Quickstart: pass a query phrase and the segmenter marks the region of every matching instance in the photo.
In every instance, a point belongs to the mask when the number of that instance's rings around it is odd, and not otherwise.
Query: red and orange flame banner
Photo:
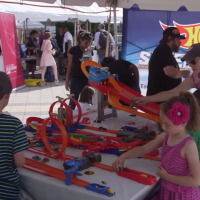
[[[161,26],[163,29],[164,30],[169,27],[175,27],[179,29],[181,35],[183,35],[187,38],[186,39],[181,41],[181,47],[184,48],[188,49],[191,45],[196,43],[200,43],[200,23],[196,24],[191,24],[185,25],[179,24],[174,21],[173,22],[174,26],[170,26],[166,25],[160,21],[159,21]]]

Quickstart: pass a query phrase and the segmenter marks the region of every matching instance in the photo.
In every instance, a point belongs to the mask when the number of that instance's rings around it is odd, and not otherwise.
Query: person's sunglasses
[[[192,64],[192,65],[196,65],[196,60],[191,61],[187,62],[187,65]]]
[[[199,59],[198,57],[197,59],[196,59],[192,61],[187,62],[186,66],[187,65],[192,64],[192,65],[196,65],[196,64]]]

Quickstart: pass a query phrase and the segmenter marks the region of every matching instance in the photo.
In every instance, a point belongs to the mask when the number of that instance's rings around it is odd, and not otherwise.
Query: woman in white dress
[[[43,42],[41,49],[43,51],[41,59],[40,66],[44,67],[43,68],[42,71],[42,81],[41,85],[44,86],[46,85],[44,77],[45,75],[45,73],[47,66],[52,66],[53,70],[53,72],[55,79],[55,84],[58,85],[59,85],[59,83],[57,73],[57,67],[53,56],[52,55],[52,54],[55,55],[55,50],[52,50],[52,47],[50,39],[51,38],[51,34],[50,32],[46,32],[45,34],[45,38],[46,38]]]

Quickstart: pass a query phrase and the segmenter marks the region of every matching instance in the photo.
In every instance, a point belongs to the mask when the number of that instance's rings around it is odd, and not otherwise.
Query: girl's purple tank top
[[[167,145],[167,142],[169,135],[166,135],[164,140],[163,143],[161,157],[162,159],[161,166],[170,174],[178,176],[187,176],[191,175],[188,162],[187,159],[182,158],[181,153],[181,149],[183,148],[187,141],[192,140],[194,139],[190,136],[184,139],[183,141],[176,145],[171,147]],[[185,190],[190,188],[191,187],[182,186],[163,180],[162,179],[162,184],[164,187],[170,191],[177,192],[182,192]]]

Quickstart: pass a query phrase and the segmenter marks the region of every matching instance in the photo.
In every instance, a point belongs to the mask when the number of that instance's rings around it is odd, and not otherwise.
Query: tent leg
[[[74,28],[74,47],[76,43],[77,32],[76,29],[76,25],[77,21],[75,17]]]
[[[77,17],[77,32],[79,32],[80,28],[79,19]]]
[[[86,22],[86,30],[88,31],[89,30],[88,23],[88,19]]]
[[[110,10],[108,21],[108,32],[107,30],[108,34],[107,37],[106,50],[105,57],[108,57],[109,56],[109,52],[110,46],[109,47],[110,39],[110,28],[111,14],[111,7]]]
[[[23,34],[22,39],[22,43],[23,45],[26,39],[25,32],[25,23],[27,22],[23,21]]]
[[[118,44],[117,29],[117,21],[116,12],[114,12],[114,31],[115,45],[115,58],[117,61],[118,57]],[[114,10],[116,10],[116,6],[114,6]]]

